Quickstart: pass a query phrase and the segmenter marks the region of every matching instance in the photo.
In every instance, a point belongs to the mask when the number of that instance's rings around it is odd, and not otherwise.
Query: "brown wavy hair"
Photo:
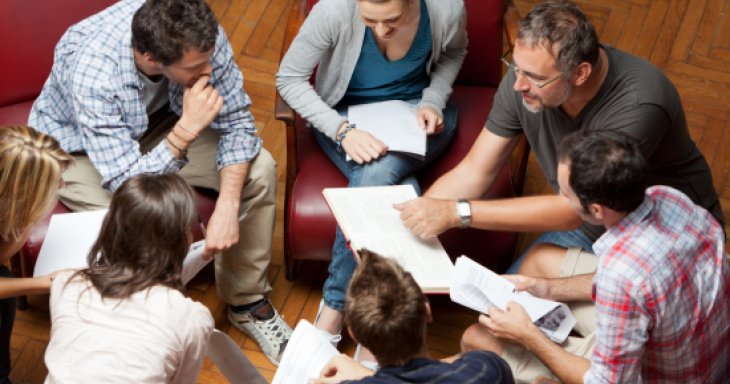
[[[194,191],[183,178],[176,174],[159,175],[140,175],[129,178],[117,190],[112,197],[109,210],[104,219],[100,233],[87,258],[88,268],[78,271],[69,281],[78,276],[88,279],[104,298],[125,299],[137,292],[159,285],[185,293],[185,287],[181,280],[183,261],[191,245],[188,237],[197,218],[197,209]]]
[[[371,351],[381,366],[404,366],[421,350],[425,341],[423,336],[426,325],[428,300],[410,273],[406,271],[393,259],[384,257],[376,253],[364,249],[359,251],[360,261],[352,276],[345,300],[345,321],[356,340]]]
[[[0,126],[0,238],[4,241],[19,241],[21,233],[44,217],[55,202],[60,176],[65,168],[73,162],[73,157],[61,149],[59,142],[51,136],[41,133],[30,127],[24,126]]]

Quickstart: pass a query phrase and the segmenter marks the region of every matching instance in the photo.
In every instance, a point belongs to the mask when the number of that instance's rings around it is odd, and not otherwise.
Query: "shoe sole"
[[[227,312],[227,317],[230,323],[250,338],[259,345],[259,349],[261,347],[256,338],[253,334],[244,327],[236,320],[232,318],[232,313],[229,308]],[[262,353],[274,366],[279,367],[279,363],[274,360],[265,353],[264,354],[262,349]]]

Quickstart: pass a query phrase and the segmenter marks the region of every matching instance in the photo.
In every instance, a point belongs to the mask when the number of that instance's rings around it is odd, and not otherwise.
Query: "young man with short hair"
[[[570,208],[565,200],[555,195],[532,196],[490,201],[479,200],[491,188],[522,136],[526,137],[538,162],[553,190],[558,192],[556,151],[563,137],[576,130],[610,130],[625,133],[638,140],[650,166],[649,185],[669,185],[683,192],[695,203],[710,211],[724,228],[725,220],[707,162],[689,135],[686,118],[677,89],[659,68],[646,60],[600,43],[594,27],[576,4],[568,2],[548,1],[535,6],[520,22],[509,68],[499,87],[485,128],[464,160],[430,187],[423,197],[398,206],[405,226],[423,237],[433,237],[452,227],[469,226],[486,230],[544,232],[526,253],[538,255],[548,248],[543,244],[556,244],[565,248],[579,246],[591,252],[594,241],[604,233],[604,228],[586,222]],[[518,273],[519,260],[507,273]]]
[[[334,357],[324,369],[320,378],[311,382],[318,384],[332,384],[344,381],[365,384],[426,383],[441,384],[459,384],[469,382],[484,384],[505,384],[514,382],[508,365],[492,352],[484,351],[470,352],[450,363],[430,359],[427,344],[427,324],[433,320],[428,300],[410,273],[403,270],[396,261],[365,250],[360,253],[360,262],[349,285],[345,303],[345,320],[352,338],[373,352],[381,368],[375,373],[345,355]]]
[[[575,328],[584,338],[571,337],[561,345],[553,343],[534,325],[520,304],[510,303],[506,313],[492,306],[489,316],[480,316],[480,323],[469,328],[463,337],[464,350],[485,349],[494,351],[509,361],[518,383],[533,383],[537,376],[557,378],[564,383],[725,383],[730,375],[730,269],[724,251],[724,235],[718,222],[710,213],[677,190],[664,186],[655,186],[645,190],[649,169],[638,143],[626,135],[611,131],[577,131],[565,137],[558,150],[558,179],[561,197],[585,221],[606,227],[606,232],[594,245],[595,255],[577,247],[554,253],[554,260],[530,259],[525,261],[529,268],[544,273],[530,276],[506,275],[517,287],[539,297],[568,303],[573,309],[579,301],[593,300],[593,316],[576,315],[579,324]]]
[[[243,78],[223,29],[219,25],[212,11],[203,0],[124,0],[70,27],[56,46],[53,69],[31,112],[29,125],[58,139],[63,149],[74,155],[76,166],[65,171],[66,187],[59,192],[60,201],[75,212],[108,208],[112,193],[128,178],[138,174],[179,173],[192,185],[218,191],[219,195],[207,228],[206,255],[221,254],[215,258],[217,294],[226,302],[229,320],[256,341],[273,364],[278,363],[291,331],[266,297],[272,291],[267,279],[275,217],[276,172],[274,159],[261,145],[249,107],[251,103],[243,88]]]

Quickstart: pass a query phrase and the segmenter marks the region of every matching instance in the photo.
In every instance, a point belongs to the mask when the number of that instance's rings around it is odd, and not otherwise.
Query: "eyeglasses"
[[[525,74],[518,68],[513,64],[505,60],[506,56],[513,51],[513,47],[509,47],[511,48],[502,56],[501,61],[505,64],[511,69],[515,71],[515,73],[519,74],[523,76],[537,87],[542,89],[544,87],[552,83],[573,70],[577,67],[577,65],[563,72],[554,78],[544,83],[540,83]]]

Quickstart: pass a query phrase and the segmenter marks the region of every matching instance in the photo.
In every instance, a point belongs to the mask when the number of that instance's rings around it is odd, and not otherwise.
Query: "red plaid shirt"
[[[641,206],[604,234],[592,247],[600,258],[593,284],[593,295],[597,317],[596,343],[588,372],[584,376],[584,383],[727,383],[730,379],[730,269],[724,251],[724,236],[721,227],[711,214],[678,191],[668,187],[658,186],[647,190],[645,199]]]

